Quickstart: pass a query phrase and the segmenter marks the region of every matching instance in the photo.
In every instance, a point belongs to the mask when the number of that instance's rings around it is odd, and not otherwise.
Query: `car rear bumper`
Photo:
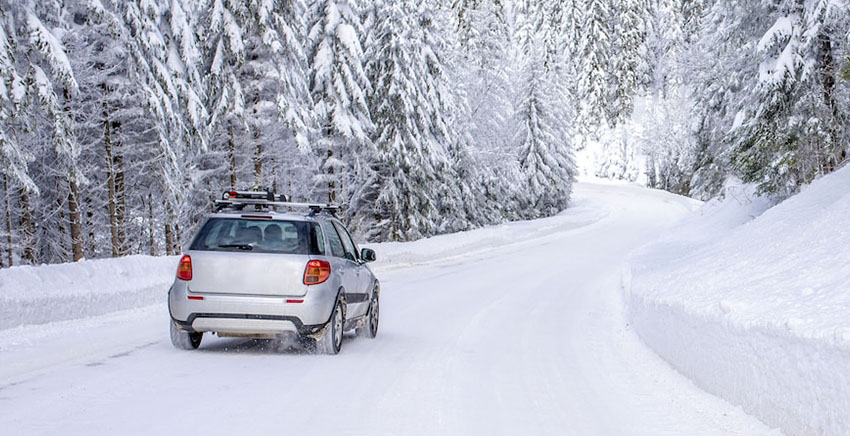
[[[309,326],[305,327],[297,318],[289,317],[254,316],[225,314],[203,313],[194,313],[185,321],[173,320],[184,330],[195,332],[216,332],[230,335],[263,336],[275,336],[290,333],[309,333],[316,329]]]
[[[169,292],[169,309],[172,320],[184,330],[194,332],[214,332],[233,335],[266,335],[271,336],[295,333],[302,334],[311,334],[320,330],[329,319],[336,299],[336,293],[332,292],[329,286],[312,286],[306,295],[297,297],[218,294],[205,294],[191,292],[191,282],[176,280]]]

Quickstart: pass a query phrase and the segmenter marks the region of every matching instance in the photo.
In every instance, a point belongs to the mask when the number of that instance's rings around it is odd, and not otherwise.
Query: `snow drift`
[[[89,317],[126,309],[141,307],[163,302],[176,270],[177,257],[130,256],[117,259],[87,260],[75,263],[34,266],[19,266],[0,270],[0,330],[18,326]]]
[[[661,356],[704,389],[742,406],[745,410],[790,435],[850,435],[850,299],[850,191],[850,166],[819,180],[799,194],[775,206],[741,188],[730,192],[725,201],[710,203],[662,239],[635,252],[631,258],[631,267],[623,276],[631,322],[643,340]]]

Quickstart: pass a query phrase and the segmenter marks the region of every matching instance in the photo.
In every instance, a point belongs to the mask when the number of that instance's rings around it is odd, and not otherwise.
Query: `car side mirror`
[[[362,259],[366,262],[372,262],[376,260],[376,255],[374,250],[368,248],[365,248],[361,249],[361,259]]]

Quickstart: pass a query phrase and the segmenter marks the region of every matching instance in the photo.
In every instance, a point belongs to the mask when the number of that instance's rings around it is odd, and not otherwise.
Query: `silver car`
[[[209,216],[180,260],[175,280],[168,293],[171,340],[175,347],[182,349],[197,349],[205,332],[213,332],[221,337],[275,338],[294,336],[321,351],[330,354],[339,353],[344,332],[355,328],[358,334],[374,339],[378,329],[380,284],[366,263],[376,260],[371,249],[359,249],[344,226],[333,216],[334,208],[326,205],[296,204],[262,191],[232,191],[224,193],[223,200],[216,201],[219,211]],[[281,211],[277,209],[305,210],[301,212]]]

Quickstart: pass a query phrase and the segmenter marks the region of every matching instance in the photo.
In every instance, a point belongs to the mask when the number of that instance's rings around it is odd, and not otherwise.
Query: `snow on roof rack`
[[[216,212],[228,208],[241,210],[246,206],[252,205],[257,209],[264,209],[269,207],[309,208],[312,214],[317,214],[323,212],[327,212],[333,215],[341,208],[337,205],[313,203],[301,203],[288,201],[285,195],[276,195],[267,190],[253,190],[249,191],[225,191],[222,195],[222,199],[214,201]]]

